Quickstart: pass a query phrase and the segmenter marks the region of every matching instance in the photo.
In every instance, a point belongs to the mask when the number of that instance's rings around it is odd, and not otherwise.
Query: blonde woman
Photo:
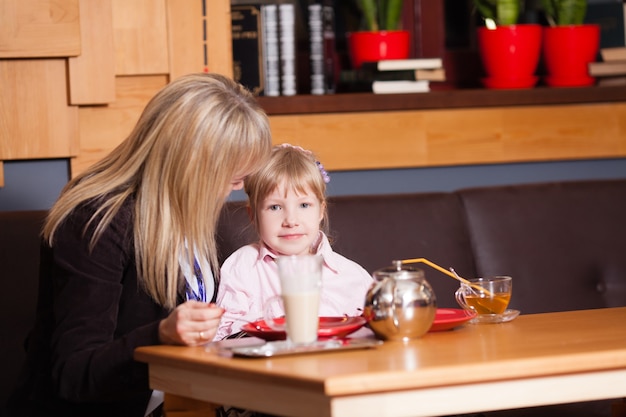
[[[145,416],[158,404],[149,388],[147,367],[133,360],[133,351],[138,346],[159,344],[198,345],[210,341],[215,335],[223,310],[214,304],[219,270],[216,254],[215,229],[220,211],[230,191],[243,188],[243,180],[262,166],[270,152],[271,140],[268,119],[249,92],[227,78],[212,74],[196,74],[182,77],[164,87],[148,104],[134,129],[126,140],[100,162],[68,183],[50,212],[44,228],[37,321],[27,343],[28,357],[26,367],[11,402],[11,415],[46,416]]]

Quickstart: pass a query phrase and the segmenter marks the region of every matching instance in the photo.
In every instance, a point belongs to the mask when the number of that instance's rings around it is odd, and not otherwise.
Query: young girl
[[[260,171],[245,180],[245,188],[249,201],[249,214],[260,238],[259,242],[242,247],[231,255],[222,265],[217,304],[226,309],[214,341],[239,332],[243,324],[263,318],[264,303],[271,297],[280,293],[280,285],[275,258],[285,255],[320,254],[324,259],[319,316],[359,316],[372,278],[361,266],[333,251],[323,230],[328,228],[325,192],[329,176],[311,152],[296,146],[285,144],[273,148],[270,160]]]

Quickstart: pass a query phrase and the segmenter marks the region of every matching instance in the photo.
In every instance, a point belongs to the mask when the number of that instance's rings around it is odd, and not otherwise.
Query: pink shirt
[[[221,269],[221,276],[216,304],[226,309],[214,340],[220,340],[231,334],[239,332],[245,323],[263,319],[264,303],[270,298],[280,293],[280,284],[277,267],[275,260],[277,256],[264,245],[250,244],[239,249],[226,260]],[[317,253],[324,258],[319,316],[361,316],[366,294],[372,282],[372,277],[366,270],[356,263],[333,251],[326,236],[322,232],[322,238]]]

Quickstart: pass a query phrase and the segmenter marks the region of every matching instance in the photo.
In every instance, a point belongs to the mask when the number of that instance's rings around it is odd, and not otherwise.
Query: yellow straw
[[[492,293],[479,285],[471,282],[459,276],[424,258],[416,258],[412,259],[407,259],[399,261],[403,264],[416,263],[422,263],[426,264],[439,271],[479,291],[484,292],[487,296],[492,297],[493,295]]]

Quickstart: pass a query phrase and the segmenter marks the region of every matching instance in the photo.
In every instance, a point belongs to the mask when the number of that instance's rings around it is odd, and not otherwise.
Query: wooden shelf
[[[381,95],[366,93],[338,94],[321,96],[305,95],[286,97],[258,97],[259,102],[269,115],[280,115],[382,111],[448,109],[498,107],[567,104],[621,102],[626,101],[626,86],[594,87],[580,88],[560,88],[538,87],[531,89],[508,90],[478,89],[463,89],[436,91],[416,94],[387,94]]]

